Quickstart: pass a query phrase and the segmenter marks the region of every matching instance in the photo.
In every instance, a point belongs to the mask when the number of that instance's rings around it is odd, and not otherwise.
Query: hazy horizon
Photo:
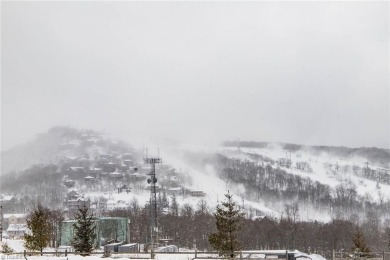
[[[69,2],[1,1],[1,152],[29,140],[53,126],[62,125],[83,129],[94,129],[131,142],[174,140],[191,143],[214,144],[228,140],[279,142],[313,145],[390,148],[389,19],[389,2],[194,2],[105,2],[91,1]]]

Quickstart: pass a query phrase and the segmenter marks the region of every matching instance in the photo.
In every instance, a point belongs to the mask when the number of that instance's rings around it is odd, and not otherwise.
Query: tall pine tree
[[[386,232],[387,242],[387,248],[390,252],[390,228],[388,227],[387,226],[386,230],[385,234]]]
[[[208,238],[211,246],[218,251],[220,255],[234,257],[234,252],[240,250],[240,245],[237,239],[237,233],[241,228],[240,223],[243,217],[243,213],[240,213],[239,209],[237,209],[236,203],[232,200],[232,196],[228,191],[228,194],[225,194],[226,200],[217,206],[216,212],[213,214],[216,220],[217,232],[210,234]]]
[[[76,222],[73,224],[74,232],[74,236],[71,244],[75,249],[75,251],[81,253],[82,256],[88,255],[92,252],[93,248],[93,244],[96,237],[95,228],[96,230],[95,219],[93,214],[89,214],[89,210],[87,206],[83,204],[83,206],[79,208],[75,218],[76,218]]]
[[[48,218],[47,210],[45,210],[39,203],[36,209],[35,208],[31,215],[31,218],[27,222],[27,226],[31,232],[31,234],[25,234],[24,238],[25,240],[25,245],[26,249],[30,250],[39,251],[42,253],[44,247],[46,247],[50,241],[51,237],[51,227]]]
[[[360,257],[368,255],[366,254],[370,252],[370,248],[367,246],[364,235],[359,226],[356,226],[356,231],[354,235],[353,240],[352,252],[353,252],[358,256]]]

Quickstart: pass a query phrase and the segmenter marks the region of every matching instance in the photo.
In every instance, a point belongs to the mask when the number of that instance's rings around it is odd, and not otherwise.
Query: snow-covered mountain
[[[212,210],[222,200],[227,191],[233,194],[238,205],[251,217],[262,215],[278,218],[292,209],[298,210],[301,219],[327,221],[334,217],[349,219],[364,218],[367,211],[375,211],[383,219],[389,218],[388,213],[390,202],[390,150],[374,148],[314,147],[276,143],[228,142],[218,147],[207,147],[184,144],[160,148],[163,164],[156,167],[159,190],[159,201],[165,201],[164,207],[168,210],[174,199],[179,206],[187,204],[194,207],[204,199]],[[41,135],[30,143],[2,154],[2,172],[1,193],[13,197],[13,211],[24,211],[37,200],[42,200],[52,207],[63,207],[70,191],[76,191],[78,195],[84,199],[89,199],[94,207],[102,206],[106,210],[128,207],[136,201],[142,205],[148,203],[150,196],[150,190],[147,182],[150,166],[143,164],[143,150],[133,148],[121,141],[114,141],[95,131],[78,130],[65,127],[56,127]],[[10,174],[10,169],[17,173]]]

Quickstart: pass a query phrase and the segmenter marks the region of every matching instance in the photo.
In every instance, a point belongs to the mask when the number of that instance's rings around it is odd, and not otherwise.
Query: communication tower
[[[158,226],[157,205],[157,194],[156,185],[157,181],[156,174],[156,164],[158,164],[162,163],[162,159],[159,157],[147,157],[147,155],[144,159],[144,163],[151,166],[151,170],[149,174],[147,174],[151,176],[150,177],[147,181],[151,186],[150,187],[150,219],[151,241],[151,249],[153,253],[154,248],[158,241]]]

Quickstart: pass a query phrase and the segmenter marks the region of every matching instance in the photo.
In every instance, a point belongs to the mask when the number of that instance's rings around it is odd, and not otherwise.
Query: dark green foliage
[[[235,203],[232,199],[232,195],[225,193],[226,201],[222,202],[222,206],[218,205],[215,213],[214,214],[216,221],[217,232],[210,234],[208,238],[210,245],[220,253],[220,255],[232,257],[234,256],[234,251],[240,250],[240,244],[237,239],[238,235],[238,231],[240,231],[241,227],[240,223],[243,218],[243,214],[237,208]]]
[[[75,251],[81,253],[82,256],[88,255],[92,252],[93,248],[93,244],[96,237],[95,228],[96,230],[95,219],[93,214],[89,214],[89,210],[87,206],[83,205],[84,206],[80,207],[76,215],[76,221],[73,225],[74,231],[74,235],[72,245],[75,249]]]
[[[27,222],[27,226],[31,231],[31,235],[27,234],[24,235],[26,249],[31,250],[37,250],[42,252],[43,248],[47,246],[50,241],[51,237],[51,228],[49,223],[48,218],[47,210],[43,208],[39,203],[37,207],[32,213],[30,218]]]
[[[354,252],[358,257],[364,256],[365,253],[369,253],[370,252],[370,248],[367,246],[363,232],[360,230],[359,226],[356,226],[356,231],[353,237],[353,241],[352,252]]]

